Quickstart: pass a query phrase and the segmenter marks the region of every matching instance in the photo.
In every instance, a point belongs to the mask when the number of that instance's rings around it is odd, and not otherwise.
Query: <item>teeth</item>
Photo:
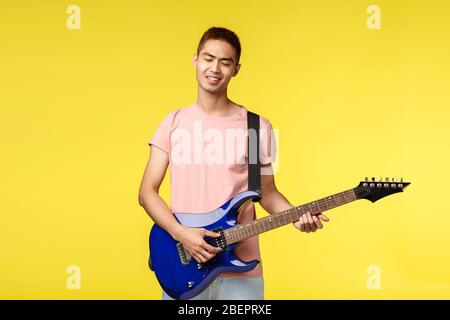
[[[219,78],[211,77],[207,76],[208,79],[217,80],[215,81],[221,80]]]

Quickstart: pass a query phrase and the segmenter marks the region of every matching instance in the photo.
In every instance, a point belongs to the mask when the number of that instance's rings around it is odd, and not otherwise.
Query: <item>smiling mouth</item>
[[[212,81],[216,81],[216,82],[221,80],[221,78],[212,76],[206,76],[207,79]]]

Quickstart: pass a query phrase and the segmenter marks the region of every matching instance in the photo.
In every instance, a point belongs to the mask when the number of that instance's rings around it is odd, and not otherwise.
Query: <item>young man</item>
[[[156,223],[184,246],[191,256],[199,263],[204,263],[220,252],[218,248],[211,246],[204,241],[205,236],[218,236],[218,234],[204,229],[186,227],[177,222],[172,212],[204,213],[214,210],[239,192],[247,190],[248,177],[246,148],[226,147],[224,141],[230,130],[247,130],[247,108],[228,99],[227,88],[230,80],[238,74],[241,66],[239,62],[241,51],[240,41],[235,33],[225,28],[212,27],[203,34],[193,60],[198,84],[198,95],[197,102],[187,107],[170,112],[159,126],[150,141],[151,151],[139,191],[139,203]],[[218,277],[200,294],[194,299],[264,299],[262,269],[261,262],[255,269],[244,273],[223,273]],[[262,198],[259,203],[265,211],[271,214],[292,208],[291,204],[276,188],[271,164],[274,159],[275,147],[272,137],[272,126],[267,119],[260,117],[260,162],[264,173],[261,177]],[[241,241],[236,248],[237,256],[244,261],[260,259],[258,236]],[[294,223],[295,227],[304,232],[314,232],[322,227],[321,221],[329,221],[325,215],[314,216],[307,214]],[[158,194],[159,188],[169,165],[171,174],[171,210]],[[243,207],[238,218],[240,224],[256,219],[254,203],[252,202]],[[237,153],[232,156],[234,161],[226,161],[227,155],[221,154],[231,150]],[[222,141],[223,148],[217,148],[217,141]],[[163,299],[171,298],[163,291]],[[210,147],[214,139],[215,147]]]

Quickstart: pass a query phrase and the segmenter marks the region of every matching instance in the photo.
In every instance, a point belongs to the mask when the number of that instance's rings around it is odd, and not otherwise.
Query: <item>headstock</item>
[[[398,182],[396,178],[394,178],[390,182],[389,178],[385,178],[385,182],[381,177],[377,182],[374,176],[370,181],[366,176],[365,181],[361,181],[359,185],[354,189],[356,195],[358,199],[366,199],[375,202],[380,199],[385,197],[399,192],[403,192],[406,187],[411,183],[408,182],[403,182],[403,178]]]

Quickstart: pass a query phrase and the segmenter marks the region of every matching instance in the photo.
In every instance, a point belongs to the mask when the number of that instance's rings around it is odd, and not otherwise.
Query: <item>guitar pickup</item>
[[[205,240],[207,243],[215,247],[222,248],[220,249],[225,250],[227,247],[227,240],[226,242],[224,231],[222,227],[220,227],[210,230],[212,231],[220,234],[220,236],[216,238],[212,237],[206,237]]]

